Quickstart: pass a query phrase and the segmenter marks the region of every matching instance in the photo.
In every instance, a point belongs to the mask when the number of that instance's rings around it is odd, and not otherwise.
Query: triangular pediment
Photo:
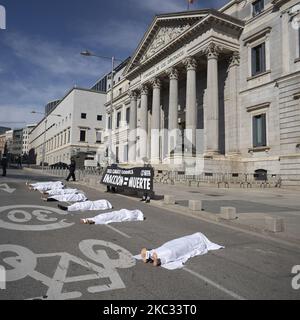
[[[125,76],[133,72],[133,73],[142,67],[143,68],[152,61],[157,58],[169,54],[175,47],[179,45],[181,40],[197,33],[197,29],[209,22],[212,26],[217,20],[221,23],[226,23],[234,28],[241,29],[245,23],[240,20],[219,12],[213,9],[208,9],[204,10],[200,10],[175,13],[160,15],[156,16],[144,36],[128,64],[124,72]]]
[[[127,67],[127,72],[139,65],[143,63],[152,57],[157,53],[164,48],[169,45],[185,33],[196,24],[208,15],[208,10],[199,10],[195,13],[190,12],[182,13],[177,13],[165,15],[156,16],[154,20],[144,36]]]
[[[191,23],[183,23],[179,25],[175,24],[170,26],[161,26],[156,33],[151,43],[146,50],[139,60],[139,63],[142,63],[154,55],[161,49],[167,45],[182,34],[191,27]]]

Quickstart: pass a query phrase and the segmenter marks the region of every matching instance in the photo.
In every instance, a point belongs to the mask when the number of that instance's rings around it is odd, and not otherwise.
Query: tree
[[[36,164],[36,160],[37,156],[35,152],[34,148],[33,148],[29,150],[28,159],[28,163],[31,164]]]
[[[6,142],[4,147],[4,151],[3,154],[6,155],[8,154],[8,149],[7,142]]]

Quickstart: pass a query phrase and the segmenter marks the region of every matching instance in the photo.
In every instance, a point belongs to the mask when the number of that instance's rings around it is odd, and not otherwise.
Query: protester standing
[[[76,163],[73,157],[71,160],[71,163],[69,167],[69,174],[66,180],[67,181],[71,180],[69,179],[72,178],[74,182],[75,181],[76,181],[75,173],[76,169]]]
[[[3,176],[5,177],[7,173],[7,159],[6,155],[4,155],[1,161],[2,171],[3,172],[2,175]]]

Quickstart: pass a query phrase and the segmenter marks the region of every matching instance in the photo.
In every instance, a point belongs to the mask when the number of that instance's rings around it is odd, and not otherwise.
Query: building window
[[[263,43],[253,48],[252,49],[252,76],[254,76],[261,73],[266,71],[266,60],[265,47],[265,43]]]
[[[262,147],[266,146],[266,114],[262,114],[254,116],[253,117],[253,147]]]
[[[258,0],[252,3],[252,9],[253,17],[261,13],[264,9],[264,0]]]
[[[87,114],[85,113],[81,113],[81,119],[87,119]]]
[[[103,118],[102,115],[97,115],[97,121],[102,121]]]
[[[117,121],[116,128],[119,128],[120,127],[121,117],[121,112],[118,112],[117,115]]]
[[[96,143],[101,143],[102,141],[102,132],[100,131],[96,131]]]
[[[108,126],[108,130],[111,130],[111,116],[108,117],[108,123],[107,121]]]
[[[86,131],[84,130],[80,130],[80,142],[86,142]]]
[[[130,108],[127,108],[126,111],[126,123],[129,124],[130,120]]]
[[[119,160],[119,148],[117,145],[116,150],[116,163],[117,163],[121,162]]]

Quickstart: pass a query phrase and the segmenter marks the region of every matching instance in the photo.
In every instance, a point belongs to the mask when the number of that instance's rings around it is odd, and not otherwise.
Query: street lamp
[[[123,62],[121,61],[123,60],[117,59],[114,56],[110,57],[102,56],[94,54],[91,52],[87,50],[84,51],[80,53],[83,56],[92,57],[96,57],[102,59],[107,59],[111,60],[111,88],[110,115],[110,119],[108,124],[109,130],[108,152],[108,165],[112,164],[111,163],[111,157],[112,133],[112,120],[113,106],[113,102],[114,96],[113,98],[114,82],[114,77],[115,61]]]
[[[30,112],[33,114],[40,114],[44,116],[45,120],[45,124],[44,139],[43,145],[42,158],[42,172],[44,169],[45,156],[46,150],[46,136],[47,128],[48,116],[52,116],[63,117],[59,114],[54,114],[52,113],[48,115],[45,113],[34,111]]]

